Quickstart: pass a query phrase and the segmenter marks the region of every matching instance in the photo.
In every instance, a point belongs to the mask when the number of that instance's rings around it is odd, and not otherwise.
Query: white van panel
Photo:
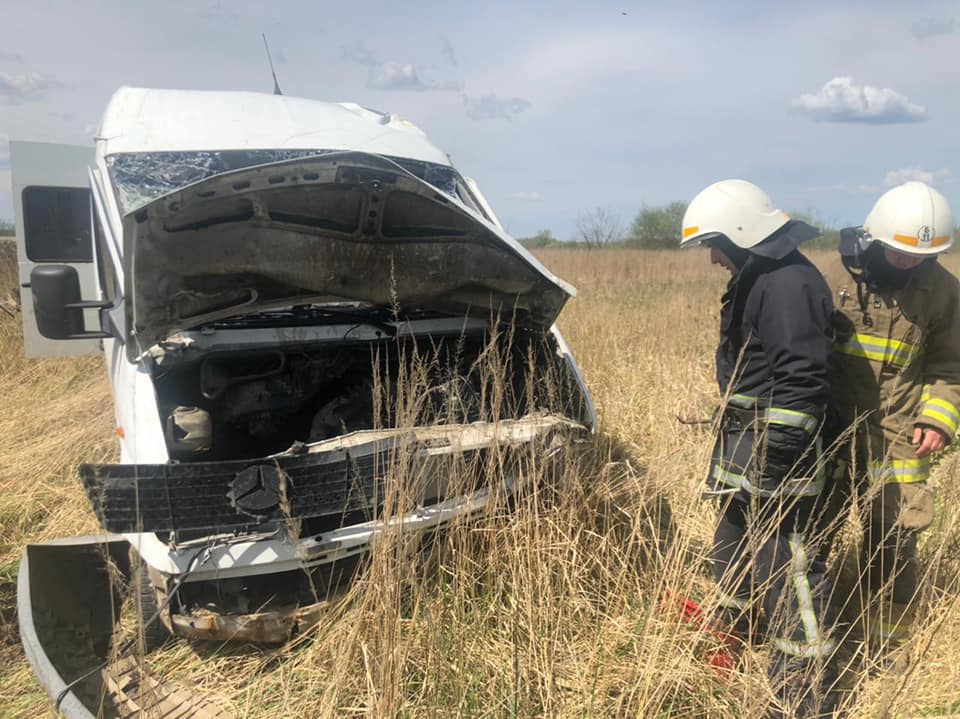
[[[81,295],[84,300],[94,300],[100,297],[93,257],[93,240],[89,209],[88,169],[94,162],[94,147],[32,142],[11,141],[10,148],[19,281],[24,337],[25,354],[29,357],[42,357],[88,355],[98,353],[98,341],[94,339],[74,340],[53,340],[41,336],[37,329],[29,284],[32,270],[41,264],[65,264],[76,268],[80,279]],[[47,242],[38,258],[36,246],[30,246],[26,236],[25,189],[30,193],[42,193],[44,189],[85,190],[88,208],[85,231],[90,240],[90,262],[70,259],[75,252],[66,247],[68,243],[76,248],[77,236],[56,238],[64,244],[64,252],[60,257]],[[97,310],[84,310],[87,330],[99,330]]]

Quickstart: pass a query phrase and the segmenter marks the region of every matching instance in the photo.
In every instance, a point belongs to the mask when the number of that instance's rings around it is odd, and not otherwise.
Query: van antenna
[[[274,83],[273,95],[283,95],[278,82],[277,77],[265,33],[262,33],[263,40]]]

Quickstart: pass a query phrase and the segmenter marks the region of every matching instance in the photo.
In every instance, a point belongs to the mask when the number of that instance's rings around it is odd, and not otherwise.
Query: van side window
[[[111,303],[115,303],[118,293],[116,274],[112,259],[107,246],[107,239],[96,207],[91,207],[92,211],[96,254],[99,283],[103,291],[104,299]]]
[[[90,224],[90,190],[86,188],[71,188],[32,186],[24,189],[22,193],[22,201],[24,212],[24,240],[27,257],[33,262],[91,262],[93,258]]]

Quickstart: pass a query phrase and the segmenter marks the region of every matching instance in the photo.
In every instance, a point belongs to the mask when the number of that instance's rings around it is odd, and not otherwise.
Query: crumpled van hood
[[[574,289],[548,271],[518,243],[475,210],[421,180],[389,159],[364,153],[335,153],[269,164],[221,174],[172,192],[123,217],[128,355],[133,358],[173,333],[222,318],[297,304],[354,301],[381,306],[516,317],[518,321],[546,327],[552,324]]]

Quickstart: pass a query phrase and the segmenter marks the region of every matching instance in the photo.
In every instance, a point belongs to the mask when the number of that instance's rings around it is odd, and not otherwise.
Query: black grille
[[[383,441],[361,448],[288,456],[273,459],[145,465],[81,465],[79,472],[88,497],[100,522],[110,532],[160,532],[198,529],[213,530],[232,530],[284,518],[305,519],[375,509],[382,503],[385,495],[384,477],[388,475],[392,443]],[[460,471],[474,465],[471,451],[448,457]]]

